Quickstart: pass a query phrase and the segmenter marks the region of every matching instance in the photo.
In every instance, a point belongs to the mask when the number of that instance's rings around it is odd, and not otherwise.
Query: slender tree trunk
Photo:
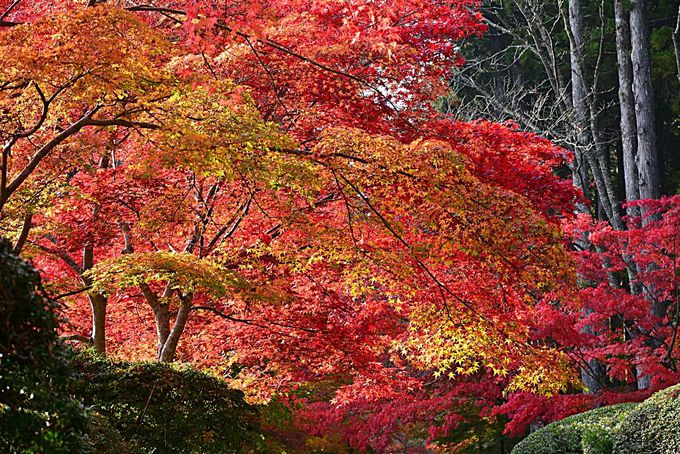
[[[574,119],[575,136],[577,143],[575,147],[577,154],[582,158],[588,155],[589,136],[588,111],[586,103],[587,93],[586,86],[581,69],[582,51],[582,26],[581,7],[580,0],[570,0],[569,4],[568,19],[572,37],[570,49],[571,73],[572,103]]]
[[[675,58],[676,62],[677,76],[679,83],[680,81],[680,5],[678,8],[678,13],[676,21],[676,26],[673,35],[673,41]]]
[[[96,292],[88,292],[88,297],[90,301],[92,312],[92,324],[91,339],[95,352],[99,355],[106,356],[106,318],[107,298],[103,295]],[[82,271],[84,273],[93,267],[93,246],[87,245],[83,248]],[[81,274],[81,279],[86,286],[92,286],[92,279]]]
[[[566,24],[570,38],[570,53],[572,100],[577,143],[575,148],[576,162],[582,167],[587,162],[592,171],[594,180],[596,184],[599,197],[608,218],[612,219],[612,211],[607,191],[602,176],[601,168],[589,149],[590,139],[589,128],[593,125],[589,124],[588,94],[584,78],[583,51],[583,21],[580,0],[570,0],[568,7],[568,20]],[[601,374],[602,365],[596,360],[589,360],[587,366],[581,368],[581,380],[590,393],[595,393],[601,389],[599,378]],[[574,175],[574,181],[578,181],[582,186],[585,182],[583,174]],[[588,248],[587,242],[584,237],[580,242],[582,247]],[[593,334],[593,329],[589,326],[585,326],[584,331]],[[585,186],[582,190],[588,190]]]
[[[92,293],[87,295],[90,301],[92,309],[92,333],[91,338],[94,349],[97,354],[104,356],[106,356],[106,318],[107,298],[100,294],[96,293]]]
[[[162,362],[170,362],[174,361],[177,347],[180,338],[183,333],[190,314],[193,297],[192,294],[180,296],[180,306],[172,329],[160,353],[159,360]]]
[[[159,360],[163,349],[170,334],[170,319],[169,308],[167,304],[161,304],[153,311],[156,325],[158,344],[157,356]]]
[[[634,201],[640,199],[639,186],[639,173],[637,165],[637,124],[635,108],[635,101],[633,91],[633,69],[631,59],[631,43],[629,19],[629,14],[622,0],[614,0],[614,6],[616,30],[616,41],[619,87],[620,119],[620,125],[622,144],[622,154],[625,194],[627,201]],[[638,294],[640,289],[634,284],[638,271],[627,267],[631,293]],[[639,207],[627,207],[627,214],[633,217],[638,217],[640,213]]]
[[[633,92],[635,103],[635,109],[637,132],[637,162],[640,199],[655,199],[659,197],[659,166],[657,153],[654,108],[654,98],[652,86],[651,71],[650,40],[647,19],[647,0],[636,0],[631,3],[630,20],[631,55],[633,74]]]
[[[583,25],[583,18],[580,0],[570,0],[565,25],[568,30],[570,45],[571,80],[574,126],[576,130],[576,152],[586,159],[591,170],[601,205],[607,218],[615,228],[622,229],[617,203],[612,198],[614,194],[609,180],[609,173],[603,160],[603,156],[598,156],[600,153],[594,116],[594,107],[588,93],[585,77]]]
[[[571,169],[573,185],[580,190],[585,198],[588,198],[589,179],[588,172],[588,165],[580,150],[575,150],[573,163],[571,165]],[[586,205],[577,201],[575,208],[577,213],[587,213],[588,209]]]
[[[620,119],[620,126],[622,142],[625,195],[628,202],[640,199],[638,180],[638,171],[636,162],[637,146],[637,131],[634,96],[632,87],[633,83],[633,70],[630,58],[631,52],[629,18],[622,0],[614,0],[616,31],[616,41],[619,87]],[[639,216],[639,210],[635,207],[629,207],[626,212],[631,216]]]

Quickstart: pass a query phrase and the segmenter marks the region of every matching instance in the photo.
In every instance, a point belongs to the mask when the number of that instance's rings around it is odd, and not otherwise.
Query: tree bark
[[[633,71],[630,57],[631,53],[629,15],[621,0],[614,0],[616,31],[616,41],[619,87],[620,121],[620,127],[622,142],[625,197],[628,202],[640,199],[638,180],[638,170],[636,162],[637,148],[637,131],[634,96],[632,87],[633,83]],[[635,207],[629,207],[626,212],[631,216],[639,216],[639,210]]]
[[[162,351],[170,333],[170,318],[168,304],[163,304],[149,286],[148,284],[142,282],[139,286],[142,293],[153,312],[155,320],[157,337],[157,359],[160,360]]]
[[[577,142],[576,149],[577,147],[580,155],[585,156],[588,152],[589,136],[588,111],[586,102],[587,94],[586,86],[582,71],[582,57],[583,49],[581,5],[580,0],[570,0],[569,4],[568,17],[571,37],[570,44],[571,79],[572,103],[574,119],[575,135]]]
[[[88,296],[92,309],[92,332],[91,339],[95,352],[99,355],[106,356],[106,318],[107,298],[98,293],[90,293]]]
[[[19,256],[28,238],[30,231],[32,227],[32,223],[33,213],[29,212],[25,215],[21,230],[13,250],[14,254]]]
[[[679,83],[680,81],[680,5],[678,8],[678,13],[676,21],[676,26],[673,35],[673,41],[675,58],[676,62],[677,76]]]
[[[635,103],[635,109],[637,132],[637,159],[639,194],[641,199],[657,199],[660,195],[660,181],[655,128],[654,98],[651,75],[651,69],[650,40],[647,17],[648,0],[636,0],[631,3],[630,20],[631,56],[633,71],[633,92]],[[660,317],[664,315],[666,309],[661,305],[655,303],[652,294],[654,289],[648,289],[649,295],[645,295],[645,300],[652,302],[652,313]],[[650,384],[650,377],[642,375],[641,371],[638,367],[638,389],[647,389]],[[643,227],[653,219],[643,217]]]
[[[613,189],[609,181],[608,169],[603,163],[603,157],[597,155],[600,154],[595,119],[591,117],[594,113],[594,107],[588,93],[585,77],[583,25],[583,18],[580,0],[569,0],[566,24],[570,45],[571,83],[572,94],[573,120],[576,140],[575,153],[587,161],[592,173],[601,205],[607,218],[615,228],[621,229],[622,225],[618,211],[618,207],[613,197]]]
[[[654,98],[652,86],[651,71],[650,40],[647,19],[647,0],[636,0],[631,3],[630,20],[631,56],[633,75],[633,87],[637,132],[637,165],[638,171],[639,193],[641,199],[656,199],[660,196],[659,183],[659,167],[656,143],[654,104]]]
[[[107,298],[102,294],[95,292],[88,292],[88,297],[90,301],[92,312],[92,323],[91,340],[96,354],[106,357],[106,318]],[[92,279],[82,274],[93,268],[93,247],[87,244],[83,250],[82,269],[81,278],[84,284],[88,287],[92,285]]]
[[[568,7],[568,21],[565,25],[568,29],[570,45],[571,80],[573,112],[577,143],[575,147],[576,162],[581,166],[587,161],[592,171],[600,198],[603,205],[609,200],[602,179],[600,167],[588,149],[589,139],[589,130],[587,96],[587,90],[584,78],[583,55],[583,21],[580,0],[570,0]],[[597,360],[589,360],[587,366],[581,368],[581,376],[582,382],[589,392],[594,393],[599,391],[601,387],[593,371],[601,369],[601,366]],[[583,185],[583,175],[579,172],[574,172],[574,182]],[[586,326],[583,331],[592,333],[592,327]],[[611,207],[608,211],[605,205],[605,211],[608,217],[611,217]],[[587,247],[586,239],[582,239],[583,246]],[[587,191],[587,186],[580,189]]]
[[[180,338],[185,328],[190,313],[193,297],[192,293],[187,295],[180,296],[180,306],[172,329],[160,353],[159,360],[162,362],[170,362],[174,361],[177,347]]]

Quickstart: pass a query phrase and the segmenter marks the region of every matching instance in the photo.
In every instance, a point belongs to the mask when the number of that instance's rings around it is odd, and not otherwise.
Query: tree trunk
[[[148,284],[142,282],[139,286],[143,295],[153,312],[155,320],[157,336],[157,359],[160,360],[162,351],[170,333],[170,318],[168,304],[163,304],[149,286]]]
[[[153,310],[156,324],[157,338],[158,340],[157,357],[160,361],[162,351],[170,334],[170,319],[169,308],[167,304],[160,304],[157,308]]]
[[[107,299],[104,295],[94,292],[88,292],[88,296],[92,310],[92,323],[91,340],[96,354],[106,356],[106,317]],[[87,244],[83,250],[82,268],[81,279],[86,286],[92,286],[92,278],[82,275],[93,267],[93,247]]]
[[[632,87],[633,83],[633,71],[630,56],[631,52],[629,23],[628,14],[621,0],[614,0],[615,14],[617,60],[618,66],[620,115],[620,126],[622,142],[625,195],[627,201],[639,200],[638,171],[636,162],[637,146],[637,131],[634,96]],[[631,216],[639,216],[639,209],[635,207],[629,207],[626,212]]]
[[[678,8],[678,13],[676,21],[676,26],[673,35],[673,42],[675,58],[676,62],[677,76],[679,83],[680,81],[680,5]]]
[[[95,352],[99,355],[106,356],[106,332],[105,328],[106,316],[107,298],[98,293],[90,293],[88,296],[92,310],[92,330],[91,339]]]
[[[586,86],[581,69],[582,51],[582,21],[580,0],[571,0],[569,3],[568,20],[572,38],[570,42],[571,80],[572,96],[573,125],[575,129],[575,137],[577,142],[575,147],[577,156],[581,156],[581,161],[588,153],[589,138],[588,111],[586,103],[587,93]],[[583,189],[587,190],[587,186]]]
[[[189,294],[180,297],[180,306],[172,330],[169,334],[165,343],[163,346],[158,359],[162,362],[170,362],[174,361],[177,347],[180,338],[184,331],[191,309],[193,295]]]
[[[573,121],[576,139],[575,153],[585,158],[591,170],[602,207],[607,218],[616,229],[622,229],[617,203],[613,200],[613,189],[608,179],[608,172],[602,156],[596,156],[600,153],[595,122],[592,101],[589,97],[585,77],[583,25],[583,19],[580,0],[570,0],[568,6],[566,23],[570,44],[571,84],[572,91]]]
[[[570,41],[571,83],[575,133],[577,141],[575,148],[576,162],[581,166],[587,161],[593,173],[600,200],[604,206],[607,216],[611,218],[611,207],[607,210],[608,197],[602,178],[600,167],[588,149],[590,140],[588,132],[590,127],[588,118],[589,114],[586,84],[584,79],[583,50],[583,24],[580,0],[570,0],[568,7],[568,29]],[[601,366],[597,360],[589,360],[587,366],[581,368],[581,380],[590,393],[598,392],[601,387],[594,371],[601,369]],[[574,174],[574,181],[580,180],[581,186],[585,183],[582,174],[578,175]],[[586,326],[583,331],[592,332],[592,327]],[[587,247],[587,243],[584,238],[582,246]],[[587,186],[582,189],[587,191]]]
[[[13,250],[14,254],[19,256],[28,238],[30,231],[32,227],[33,212],[27,212],[24,219],[20,233],[16,242]]]
[[[637,132],[637,165],[638,171],[639,193],[641,199],[655,199],[659,197],[659,167],[657,153],[654,108],[654,101],[651,74],[650,40],[647,19],[647,0],[636,0],[631,3],[630,20],[631,55],[633,74],[633,93],[634,97]]]
[[[651,75],[650,39],[647,18],[647,10],[648,2],[644,0],[636,0],[631,3],[630,20],[631,56],[633,71],[633,92],[635,103],[635,109],[637,132],[637,159],[639,194],[641,199],[657,199],[660,195],[659,167],[656,143],[654,100]],[[651,302],[653,314],[660,317],[664,315],[665,309],[662,305],[656,304],[652,296],[654,289],[649,287],[645,299]],[[638,389],[647,389],[650,384],[650,376],[643,376],[638,368]],[[645,218],[643,222],[643,226],[653,219]]]

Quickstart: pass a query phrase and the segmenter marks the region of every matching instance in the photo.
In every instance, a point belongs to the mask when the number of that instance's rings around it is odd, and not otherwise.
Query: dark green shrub
[[[257,408],[246,403],[241,392],[230,388],[221,380],[191,369],[156,363],[114,363],[83,354],[75,359],[74,364],[81,376],[73,386],[73,392],[89,409],[90,419],[87,441],[90,451],[98,453],[136,453],[140,452],[165,453],[214,453],[247,452],[263,439],[258,431],[259,422]]]
[[[634,409],[637,404],[632,403],[603,407],[569,417],[551,424],[530,435],[515,446],[511,454],[612,454],[613,438],[619,425],[626,415]]]
[[[621,454],[675,454],[680,453],[680,384],[659,392],[641,403],[625,417],[614,438],[614,453]]]
[[[59,344],[56,330],[58,323],[54,305],[41,289],[39,275],[31,266],[12,253],[8,242],[0,238],[0,452],[27,452],[72,453],[81,451],[81,435],[85,425],[85,419],[80,406],[66,395],[65,387],[72,378],[65,349]]]

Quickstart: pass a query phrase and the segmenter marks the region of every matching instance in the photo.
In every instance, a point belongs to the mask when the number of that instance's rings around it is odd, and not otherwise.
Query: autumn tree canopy
[[[62,328],[68,339],[91,342],[98,353],[133,359],[188,362],[217,372],[258,399],[280,398],[296,412],[297,425],[316,435],[334,433],[355,447],[388,451],[403,438],[443,439],[471,413],[483,418],[508,395],[547,398],[584,389],[577,378],[586,344],[589,356],[606,353],[585,339],[579,324],[595,327],[595,338],[612,316],[603,309],[581,318],[583,303],[603,292],[617,292],[604,284],[609,273],[624,271],[621,261],[647,253],[632,228],[625,239],[608,236],[605,228],[572,215],[582,195],[563,177],[572,153],[510,123],[460,122],[435,107],[447,90],[447,77],[463,63],[460,51],[466,40],[485,31],[477,0],[321,1],[265,0],[250,2],[0,2],[0,104],[0,136],[3,142],[0,188],[0,229],[41,271],[51,292],[66,304],[69,322]],[[674,251],[641,265],[640,284],[651,286],[661,300],[676,287],[654,270]],[[592,232],[597,258],[572,253],[572,240]],[[660,347],[635,337],[643,361],[653,368]],[[649,224],[671,251],[666,216]],[[592,283],[586,293],[577,291],[582,279]],[[676,342],[665,349],[671,361]],[[511,401],[505,412],[512,415],[517,409]]]

